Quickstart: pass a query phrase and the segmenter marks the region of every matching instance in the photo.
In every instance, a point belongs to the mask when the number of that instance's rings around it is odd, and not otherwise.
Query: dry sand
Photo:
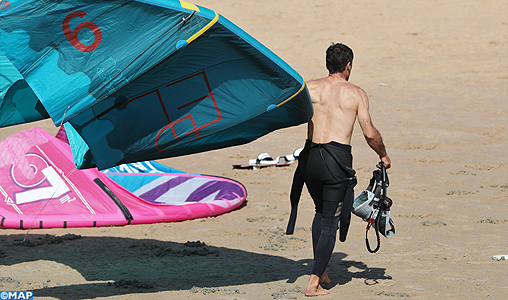
[[[284,59],[307,79],[325,76],[324,51],[332,41],[346,43],[356,51],[351,82],[360,85],[369,94],[374,124],[382,134],[393,162],[390,177],[389,195],[394,201],[392,212],[398,233],[391,239],[382,238],[378,254],[368,254],[364,242],[365,224],[354,215],[347,243],[337,243],[328,269],[332,282],[328,299],[508,299],[508,261],[492,261],[492,255],[508,254],[508,208],[508,132],[508,4],[506,0],[330,1],[319,0],[307,1],[203,0],[197,4],[214,9],[244,29]],[[288,194],[294,166],[253,170],[232,170],[231,164],[243,163],[263,152],[279,155],[289,154],[303,145],[306,129],[304,125],[274,132],[250,144],[162,161],[166,164],[185,171],[230,177],[244,183],[249,193],[247,204],[240,209],[218,217],[174,223],[105,228],[33,230],[28,234],[35,247],[15,246],[15,242],[25,235],[26,231],[2,230],[0,237],[0,290],[33,290],[38,299],[302,299],[312,263],[312,250],[309,229],[313,214],[312,202],[307,192],[303,193],[295,236],[283,235],[289,212]],[[356,193],[365,187],[378,160],[356,128],[352,143],[359,182]],[[55,134],[53,123],[45,121],[0,130],[0,139],[37,124]]]

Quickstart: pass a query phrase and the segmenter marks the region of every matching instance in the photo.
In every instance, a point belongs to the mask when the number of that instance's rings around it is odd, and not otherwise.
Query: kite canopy
[[[1,127],[35,121],[47,118],[49,118],[49,116],[41,103],[19,72],[5,56],[0,51],[0,127]]]
[[[0,143],[0,228],[24,229],[29,228],[92,227],[178,221],[213,216],[231,211],[242,204],[247,195],[244,187],[238,182],[225,178],[182,173],[154,162],[144,162],[109,170],[106,174],[94,168],[85,170],[75,170],[70,147],[64,140],[54,137],[37,126],[9,137]],[[160,173],[172,170],[175,173]]]
[[[21,73],[57,126],[65,123],[69,135],[77,168],[97,167],[103,169],[125,163],[177,156],[247,143],[274,130],[307,122],[312,117],[312,106],[303,78],[285,62],[241,29],[212,10],[182,1],[169,0],[151,1],[89,1],[63,0],[47,1],[13,0],[0,3],[0,49]]]

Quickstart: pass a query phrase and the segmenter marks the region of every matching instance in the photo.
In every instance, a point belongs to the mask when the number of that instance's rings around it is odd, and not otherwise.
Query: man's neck
[[[329,74],[329,77],[335,80],[341,80],[348,81],[350,73],[349,75],[349,73],[346,69],[345,71],[341,73],[337,73]]]

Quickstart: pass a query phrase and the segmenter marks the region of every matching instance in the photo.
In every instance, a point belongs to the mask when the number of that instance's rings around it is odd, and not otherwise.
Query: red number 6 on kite
[[[87,13],[83,11],[75,11],[67,15],[64,20],[62,25],[63,31],[66,37],[74,47],[83,52],[90,52],[98,47],[102,40],[102,33],[99,27],[95,23],[89,22],[84,22],[75,27],[74,33],[70,28],[69,22],[72,18],[77,17],[81,18],[87,15]],[[83,29],[88,29],[92,31],[94,35],[94,41],[91,45],[86,45],[80,42],[78,38],[78,33]]]

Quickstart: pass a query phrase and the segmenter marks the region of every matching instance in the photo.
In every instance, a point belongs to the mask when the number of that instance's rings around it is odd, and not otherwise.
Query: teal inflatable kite
[[[21,74],[44,109],[36,110],[42,120],[46,111],[58,127],[64,123],[70,140],[76,167],[105,169],[119,164],[178,156],[247,143],[274,130],[307,122],[312,117],[312,105],[302,77],[279,57],[238,27],[212,10],[182,1],[169,0],[151,1],[62,0],[32,1],[13,0],[0,2],[0,49]]]
[[[0,52],[0,127],[29,122],[47,118],[49,117],[43,106],[37,97],[18,71],[6,57]]]

